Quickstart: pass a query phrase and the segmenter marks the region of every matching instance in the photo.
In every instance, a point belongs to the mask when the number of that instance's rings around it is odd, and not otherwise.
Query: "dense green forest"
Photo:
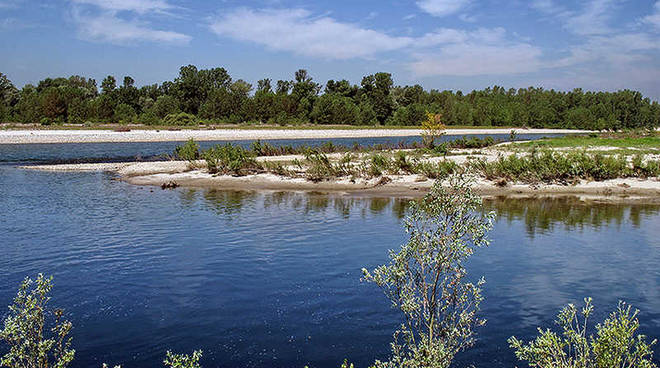
[[[498,86],[464,94],[460,91],[425,90],[420,86],[395,86],[390,73],[378,73],[364,77],[358,87],[345,80],[327,82],[324,87],[313,80],[306,70],[298,70],[291,81],[263,79],[257,82],[256,88],[242,80],[233,80],[224,68],[202,69],[189,65],[181,68],[177,78],[162,83],[137,87],[133,78],[125,76],[120,86],[114,76],[106,77],[98,88],[96,80],[78,76],[42,80],[36,86],[29,84],[18,90],[4,74],[0,73],[0,122],[53,124],[68,123],[86,124],[103,123],[140,123],[148,125],[176,125],[262,123],[286,125],[309,124],[387,125],[414,126],[426,119],[426,112],[441,114],[443,123],[450,125],[544,127],[618,130],[655,127],[660,126],[660,105],[636,91],[626,90],[615,92],[585,92],[580,89],[564,92],[531,87],[524,89],[505,89]]]

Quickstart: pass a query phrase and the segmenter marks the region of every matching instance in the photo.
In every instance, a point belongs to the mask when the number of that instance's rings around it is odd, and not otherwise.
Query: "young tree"
[[[21,285],[13,303],[9,308],[9,314],[4,322],[4,329],[0,331],[0,341],[4,341],[10,349],[0,360],[0,366],[4,367],[21,368],[25,367],[36,368],[64,368],[70,364],[74,357],[75,350],[71,349],[71,339],[68,335],[72,327],[70,321],[62,320],[63,312],[57,309],[51,312],[47,305],[50,299],[47,295],[52,287],[52,277],[48,278],[40,273],[35,281],[27,277]],[[55,324],[50,330],[52,336],[46,338],[46,320],[51,313],[55,316]]]
[[[544,331],[539,329],[540,335],[533,341],[526,345],[515,337],[509,339],[510,346],[514,349],[517,357],[522,361],[527,361],[530,367],[577,368],[653,368],[657,367],[653,362],[653,352],[651,348],[657,340],[648,343],[645,336],[636,334],[639,327],[638,311],[632,312],[630,306],[620,302],[617,310],[611,314],[603,323],[596,326],[596,336],[591,335],[587,336],[588,320],[593,311],[593,306],[590,298],[586,298],[584,307],[580,311],[571,303],[558,314],[557,323],[562,329],[561,336],[548,329]]]
[[[370,272],[363,268],[364,279],[375,283],[382,288],[394,307],[401,310],[405,321],[399,330],[395,332],[392,345],[393,355],[389,362],[376,361],[376,367],[398,367],[414,368],[421,367],[444,368],[449,367],[455,355],[473,344],[476,327],[483,325],[486,320],[476,317],[482,298],[481,288],[485,281],[481,279],[476,284],[466,281],[467,272],[464,264],[477,248],[490,244],[486,236],[493,225],[495,213],[481,214],[481,198],[472,192],[470,179],[458,176],[452,176],[446,188],[438,180],[421,202],[412,202],[410,213],[405,220],[405,227],[410,236],[408,243],[404,244],[398,252],[390,251],[390,264],[381,266]]]

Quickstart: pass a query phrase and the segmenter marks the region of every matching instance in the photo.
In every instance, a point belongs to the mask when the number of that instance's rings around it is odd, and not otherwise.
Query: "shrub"
[[[115,117],[118,122],[124,124],[133,123],[136,119],[137,115],[134,108],[127,104],[119,104],[115,109]]]
[[[182,354],[175,354],[167,350],[166,357],[163,362],[166,368],[201,368],[199,361],[202,356],[202,350],[197,350],[192,353],[192,355]]]
[[[199,152],[200,147],[198,143],[191,137],[184,145],[176,147],[174,153],[177,158],[188,161],[193,161],[198,159],[200,155]]]
[[[0,331],[0,341],[4,341],[9,348],[9,352],[0,358],[0,366],[16,368],[28,367],[39,368],[55,367],[64,368],[70,364],[74,358],[75,350],[71,349],[71,337],[68,336],[72,327],[71,322],[62,319],[63,311],[59,309],[49,310],[48,303],[50,299],[47,295],[52,288],[52,278],[39,274],[35,281],[27,277],[22,283],[12,305],[9,308],[9,314],[4,321],[4,329]],[[46,326],[46,319],[51,312],[55,317],[54,326],[49,330]],[[51,333],[50,337],[43,336],[49,332]]]
[[[401,329],[394,333],[393,352],[390,362],[376,362],[374,367],[429,367],[448,368],[456,354],[474,343],[475,328],[486,322],[476,315],[483,297],[481,291],[484,279],[475,284],[466,281],[467,271],[464,264],[477,248],[490,244],[486,237],[494,221],[495,213],[481,214],[482,199],[473,193],[469,182],[455,175],[450,180],[449,188],[444,188],[437,181],[431,191],[421,202],[411,202],[410,214],[405,218],[405,227],[411,238],[398,252],[390,252],[390,263],[379,267],[370,272],[363,268],[364,280],[375,283],[382,288],[394,307],[399,309],[405,317]]]
[[[551,151],[535,151],[528,156],[511,155],[507,156],[500,156],[495,162],[487,162],[483,160],[470,161],[470,167],[490,180],[502,178],[530,183],[541,182],[553,183],[554,182],[565,183],[583,179],[600,181],[617,178],[635,176],[642,176],[654,172],[654,163],[650,162],[645,165],[643,170],[635,169],[635,162],[631,168],[625,156],[621,155],[615,156],[598,153],[593,154],[582,151],[571,152],[564,154]]]
[[[177,126],[187,126],[196,125],[199,123],[197,119],[194,115],[182,112],[180,113],[168,114],[163,120],[164,125]]]
[[[314,151],[306,153],[305,158],[307,165],[306,175],[307,179],[316,182],[333,178],[338,177],[340,173],[336,166],[332,164],[327,155]]]
[[[423,161],[416,164],[414,168],[414,172],[421,174],[431,179],[442,179],[446,178],[451,175],[458,173],[459,165],[452,161],[444,160],[436,163]]]
[[[397,173],[400,172],[407,174],[413,173],[414,169],[413,168],[413,164],[408,158],[406,152],[402,151],[398,151],[395,156],[394,161],[392,166]]]
[[[609,368],[622,367],[651,368],[656,367],[652,360],[653,353],[651,348],[657,341],[646,342],[646,336],[637,334],[639,323],[637,317],[638,311],[631,312],[631,307],[621,302],[616,310],[603,323],[596,326],[596,335],[587,335],[588,320],[593,311],[591,299],[586,298],[584,307],[579,311],[573,304],[569,304],[558,314],[557,323],[562,330],[561,335],[549,330],[539,330],[540,335],[533,341],[526,344],[513,336],[508,340],[510,345],[515,351],[517,357],[522,361],[526,361],[530,367],[577,368]]]
[[[389,160],[384,155],[380,154],[374,154],[370,157],[367,175],[371,177],[375,177],[382,176],[384,172],[389,170],[390,166]]]
[[[159,117],[152,111],[148,110],[139,115],[138,119],[137,119],[140,124],[154,126],[152,125],[157,125],[161,122]]]
[[[262,168],[256,161],[250,152],[239,146],[235,146],[230,143],[225,145],[218,145],[203,152],[201,156],[206,161],[209,172],[216,173],[238,175],[244,175],[255,171]]]

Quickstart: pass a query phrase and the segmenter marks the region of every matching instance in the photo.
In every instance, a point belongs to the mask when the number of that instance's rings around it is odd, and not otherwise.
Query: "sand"
[[[175,182],[177,186],[234,190],[306,191],[375,196],[389,196],[412,197],[424,195],[435,182],[420,175],[389,175],[390,182],[383,183],[380,178],[351,180],[347,178],[315,183],[302,178],[284,177],[269,173],[236,177],[225,175],[212,175],[202,169],[192,168],[189,162],[175,161],[162,162],[91,164],[77,164],[25,166],[24,169],[66,172],[77,171],[107,171],[117,173],[122,180],[135,185],[146,186],[160,186],[166,183]],[[595,182],[583,181],[574,185],[544,184],[537,185],[519,184],[509,184],[503,187],[484,179],[476,179],[475,191],[486,197],[497,197],[501,196],[522,198],[556,196],[576,196],[585,200],[612,202],[627,202],[660,203],[660,181],[656,179],[643,179],[628,178]],[[459,161],[464,160],[464,156],[449,156]]]
[[[178,131],[160,130],[132,130],[128,132],[119,132],[108,130],[4,130],[0,131],[0,144],[60,143],[89,143],[112,142],[143,142],[184,141],[193,138],[199,141],[222,141],[268,139],[320,139],[343,138],[388,137],[396,137],[419,136],[422,131],[417,129],[342,129],[331,130],[299,129],[257,129],[253,130],[245,129],[218,129],[216,130],[182,130]],[[447,135],[504,134],[509,134],[512,129],[449,129],[445,131]],[[549,129],[516,129],[517,134],[555,134],[584,133],[588,131]]]

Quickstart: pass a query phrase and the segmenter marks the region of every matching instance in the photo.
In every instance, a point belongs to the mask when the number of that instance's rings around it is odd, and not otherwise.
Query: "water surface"
[[[337,367],[345,357],[364,368],[375,359],[387,359],[390,339],[400,320],[378,288],[360,282],[360,268],[372,268],[387,261],[387,250],[399,247],[407,238],[401,227],[407,199],[347,197],[285,192],[243,192],[179,189],[173,190],[128,185],[105,173],[50,173],[19,170],[13,164],[0,165],[0,207],[4,209],[0,224],[0,306],[9,305],[22,278],[41,272],[55,276],[52,305],[63,307],[74,325],[74,345],[77,351],[73,367],[99,366],[103,362],[131,367],[159,367],[166,350],[186,352],[202,348],[205,367]],[[474,348],[459,355],[458,367],[512,367],[517,363],[505,340],[512,335],[527,339],[534,337],[537,326],[551,327],[556,313],[564,305],[592,295],[597,308],[594,321],[600,321],[622,298],[641,310],[642,332],[660,338],[660,206],[624,205],[589,205],[567,198],[554,200],[498,200],[486,202],[486,209],[499,212],[490,248],[479,250],[469,264],[470,276],[487,278],[482,315],[489,320]],[[50,154],[35,149],[30,156],[47,160]]]

